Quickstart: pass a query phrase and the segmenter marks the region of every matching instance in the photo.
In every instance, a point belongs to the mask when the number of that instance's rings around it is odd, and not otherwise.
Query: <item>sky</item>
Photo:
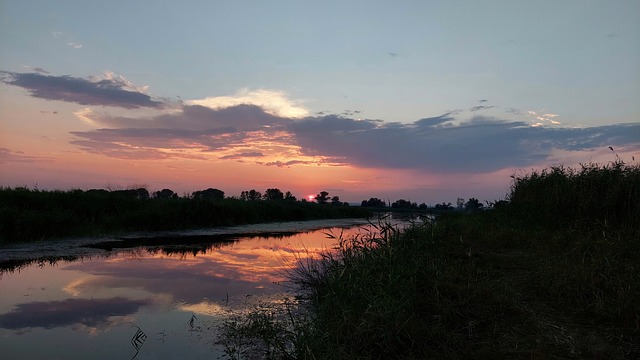
[[[513,176],[555,165],[578,166],[581,162],[640,161],[640,1],[569,0],[563,1],[256,1],[18,1],[0,0],[0,186],[52,189],[126,188],[145,186],[151,191],[168,188],[182,195],[208,188],[220,188],[228,196],[238,196],[242,190],[277,188],[303,198],[325,191],[351,203],[374,197],[394,201],[400,198],[429,205],[474,197],[487,202],[506,198]]]

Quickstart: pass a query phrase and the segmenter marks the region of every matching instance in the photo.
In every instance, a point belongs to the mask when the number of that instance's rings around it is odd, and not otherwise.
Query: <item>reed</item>
[[[261,328],[250,318],[235,324],[246,339],[283,339],[277,335],[264,336],[263,328],[287,334],[288,346],[274,358],[321,359],[392,359],[597,358],[632,359],[640,356],[640,250],[637,216],[638,167],[617,162],[604,166],[592,164],[576,169],[557,167],[514,178],[508,204],[485,211],[441,215],[435,223],[421,223],[400,231],[383,222],[373,225],[380,235],[366,234],[344,239],[336,234],[337,250],[327,253],[318,261],[301,264],[290,276],[301,287],[299,313],[294,322],[279,317],[261,318]]]
[[[615,161],[605,165],[590,163],[581,165],[580,170],[561,166],[556,166],[540,171],[533,171],[523,176],[513,176],[513,183],[508,199],[513,213],[538,225],[555,229],[571,227],[576,228],[587,228],[595,226],[609,226],[636,229],[640,226],[640,165],[626,163],[617,157]]]

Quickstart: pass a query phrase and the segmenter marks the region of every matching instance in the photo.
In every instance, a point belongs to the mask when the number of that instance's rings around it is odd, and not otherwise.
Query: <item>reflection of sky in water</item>
[[[320,252],[331,249],[335,241],[327,238],[324,230],[277,238],[245,238],[235,242],[211,247],[205,251],[183,252],[160,249],[125,251],[106,257],[100,257],[39,268],[35,265],[4,276],[0,280],[0,347],[4,356],[13,359],[48,358],[130,358],[136,352],[129,341],[137,329],[131,325],[139,326],[148,336],[137,359],[154,358],[214,358],[218,355],[213,348],[216,326],[233,311],[238,311],[268,297],[286,291],[286,269],[294,267],[297,261],[320,256]],[[197,316],[195,332],[188,323],[193,313]],[[341,229],[333,229],[334,233],[339,234]]]

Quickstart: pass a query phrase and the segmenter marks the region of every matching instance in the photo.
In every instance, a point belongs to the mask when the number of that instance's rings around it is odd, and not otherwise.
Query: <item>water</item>
[[[132,359],[215,359],[223,354],[221,347],[216,343],[219,326],[230,317],[253,309],[257,304],[282,301],[293,289],[287,278],[286,271],[295,267],[298,261],[318,257],[321,252],[332,250],[336,240],[326,237],[327,231],[346,236],[363,231],[361,227],[347,229],[331,228],[295,234],[245,237],[219,242],[220,238],[212,238],[212,242],[204,244],[200,235],[197,245],[188,245],[182,237],[181,245],[148,247],[115,251],[71,261],[62,261],[52,264],[32,264],[17,271],[4,273],[0,279],[0,341],[1,357],[8,359]]]

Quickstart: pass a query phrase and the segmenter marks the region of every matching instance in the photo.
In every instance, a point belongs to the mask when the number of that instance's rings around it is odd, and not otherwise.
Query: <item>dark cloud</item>
[[[294,120],[271,115],[255,105],[242,105],[216,110],[202,106],[190,105],[182,107],[180,111],[148,118],[111,117],[107,115],[83,114],[105,128],[88,131],[71,133],[78,138],[72,141],[86,151],[130,159],[157,159],[184,157],[230,160],[253,159],[279,152],[282,157],[274,161],[255,163],[267,166],[285,167],[310,164],[339,165],[349,164],[360,167],[373,168],[415,169],[439,173],[486,173],[501,169],[536,165],[549,160],[556,149],[570,151],[590,150],[610,146],[621,147],[638,144],[640,137],[640,124],[620,124],[583,128],[533,126],[526,121],[511,121],[477,115],[461,123],[456,112],[449,112],[438,116],[420,119],[412,123],[386,122],[378,120],[359,120],[339,115],[317,116]],[[516,109],[508,109],[514,114],[524,114]],[[492,107],[481,105],[477,109]],[[295,145],[295,151],[288,151]]]
[[[121,116],[113,117],[106,114],[82,113],[81,115],[89,118],[99,125],[114,128],[153,128],[199,130],[224,129],[228,132],[239,131],[251,131],[285,124],[291,120],[277,117],[269,114],[259,107],[254,105],[240,105],[219,109],[213,109],[198,105],[184,105],[176,112],[149,117],[134,118]]]
[[[17,163],[22,163],[45,162],[54,161],[54,159],[50,157],[42,157],[30,156],[20,151],[13,151],[9,149],[5,148],[0,148],[0,164]]]
[[[498,106],[489,106],[480,105],[469,108],[469,111],[474,112],[476,111],[489,109],[497,107]]]
[[[451,113],[447,113],[436,117],[425,118],[418,120],[414,123],[415,126],[420,127],[425,127],[429,128],[435,126],[443,124],[445,124],[454,120],[455,120],[455,118],[451,116]]]
[[[298,143],[307,155],[319,155],[342,158],[348,163],[361,167],[419,169],[436,172],[458,172],[462,173],[489,172],[504,168],[529,166],[543,161],[549,157],[553,149],[572,150],[587,150],[614,144],[626,145],[637,144],[640,137],[640,124],[621,124],[587,128],[557,128],[533,127],[524,122],[515,122],[477,116],[468,121],[455,125],[447,124],[450,118],[443,116],[419,120],[411,124],[385,123],[332,117],[310,118],[292,123],[289,128],[293,132]]]
[[[74,298],[58,301],[35,302],[18,304],[15,309],[10,312],[0,315],[0,327],[13,330],[38,327],[49,329],[80,324],[90,327],[95,327],[109,323],[109,318],[115,316],[124,316],[134,314],[142,307],[152,303],[148,300],[135,300],[118,297],[104,299],[78,299]]]
[[[36,73],[47,74],[51,73],[46,70],[40,67],[36,67],[32,69],[34,70],[32,71],[38,72]]]
[[[162,102],[153,100],[150,96],[138,91],[127,90],[128,83],[118,78],[110,78],[94,81],[65,75],[61,76],[51,76],[39,72],[29,73],[20,73],[1,71],[0,75],[4,83],[24,88],[34,97],[49,100],[54,100],[77,103],[83,105],[96,105],[120,107],[130,109],[147,107],[148,108],[163,108],[166,104]]]
[[[238,159],[249,158],[262,157],[265,155],[261,152],[255,151],[253,152],[243,152],[230,155],[225,156],[219,158],[228,160],[233,159]]]
[[[215,129],[199,130],[172,128],[128,128],[112,129],[104,128],[83,132],[70,132],[76,136],[90,141],[99,142],[111,142],[118,141],[124,143],[134,144],[138,146],[156,148],[187,148],[189,144],[193,145],[197,143],[197,147],[205,146],[212,150],[223,148],[242,140],[243,135],[239,133],[233,128],[219,128]]]
[[[174,157],[194,157],[177,151],[193,149],[205,152],[212,152],[231,149],[244,144],[250,132],[259,131],[268,134],[284,129],[285,124],[291,121],[268,114],[258,107],[251,105],[242,105],[216,110],[197,105],[182,106],[181,111],[148,118],[111,117],[107,115],[85,114],[80,115],[88,118],[93,122],[108,127],[87,131],[70,132],[79,139],[70,141],[86,151],[118,158],[135,159],[162,159]],[[277,141],[288,141],[281,137],[275,137]],[[258,153],[252,152],[249,157],[257,157]],[[230,155],[229,159],[242,157]]]
[[[313,161],[292,160],[284,162],[280,161],[262,163],[258,163],[266,166],[275,166],[280,168],[289,167],[295,165],[300,165],[317,164],[317,162]]]

